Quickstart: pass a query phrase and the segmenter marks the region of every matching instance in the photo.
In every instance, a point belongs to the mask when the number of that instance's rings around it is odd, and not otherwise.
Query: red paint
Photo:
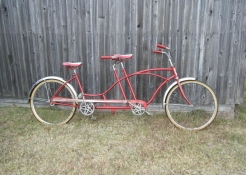
[[[116,81],[104,92],[100,94],[88,94],[84,93],[83,87],[80,81],[76,72],[74,72],[72,77],[68,80],[61,86],[57,90],[51,100],[51,104],[57,104],[67,106],[72,106],[75,101],[79,108],[79,103],[84,100],[89,102],[98,103],[95,107],[97,109],[106,110],[110,109],[113,112],[118,109],[123,110],[127,110],[131,109],[130,103],[134,104],[141,103],[145,109],[146,109],[149,104],[153,101],[157,94],[164,85],[171,80],[175,79],[178,84],[180,92],[188,104],[191,104],[185,95],[181,85],[180,84],[178,76],[176,70],[174,66],[167,68],[155,68],[143,70],[131,74],[127,74],[127,73],[122,63],[121,63],[122,67],[121,71],[122,71],[124,75],[121,79],[114,68],[114,74]],[[147,75],[157,77],[162,80],[162,81],[151,97],[148,102],[137,99],[133,88],[129,78],[138,75]],[[83,96],[83,98],[76,101],[76,99],[68,99],[59,97],[59,93],[64,86],[74,80],[77,82],[80,90],[80,92]],[[106,94],[110,92],[117,84],[123,97],[123,100],[107,99]],[[102,56],[101,59],[109,59],[114,60],[117,62],[123,62],[133,57],[130,55],[122,55],[116,54],[113,56]],[[121,83],[122,81],[126,81],[131,93],[133,99],[127,99],[126,95]],[[82,63],[63,63],[63,65],[71,69],[75,69],[77,67],[82,65]],[[156,72],[164,72],[162,71],[171,72],[171,77],[164,77],[155,73]],[[157,47],[163,49],[168,49],[167,47],[159,44],[158,43]],[[154,52],[159,54],[163,52],[156,50]],[[115,105],[118,103],[123,105]],[[95,99],[92,97],[98,97]]]

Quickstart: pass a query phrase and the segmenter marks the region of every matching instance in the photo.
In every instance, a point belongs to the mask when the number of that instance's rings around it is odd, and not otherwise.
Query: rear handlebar
[[[154,53],[160,54],[164,54],[168,56],[169,61],[171,65],[173,65],[171,60],[172,56],[171,51],[168,47],[160,44],[155,45],[157,46],[157,48],[161,49],[159,50],[154,50]],[[160,50],[162,49],[166,49],[167,51],[168,52]]]
[[[157,44],[157,47],[163,49],[169,49],[165,46],[160,44]]]
[[[113,59],[113,56],[101,56],[101,59]]]

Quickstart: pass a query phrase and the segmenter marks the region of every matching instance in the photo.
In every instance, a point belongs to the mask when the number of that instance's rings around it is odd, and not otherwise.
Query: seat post
[[[124,66],[122,62],[121,61],[121,66],[123,70],[124,68]]]

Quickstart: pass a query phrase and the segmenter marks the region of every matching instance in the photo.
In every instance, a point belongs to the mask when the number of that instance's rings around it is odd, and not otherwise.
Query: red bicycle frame
[[[127,59],[131,58],[131,55],[116,55],[114,56],[102,56],[101,59],[108,59],[117,60],[113,66],[114,75],[116,79],[115,83],[110,86],[106,91],[100,94],[88,94],[84,92],[83,87],[81,83],[75,70],[75,68],[82,64],[79,64],[75,66],[69,65],[64,65],[69,67],[70,69],[74,70],[73,76],[62,85],[56,92],[51,99],[51,104],[57,104],[67,106],[73,106],[75,103],[77,107],[79,107],[78,102],[85,102],[98,103],[103,104],[95,106],[95,109],[108,109],[112,110],[121,109],[131,109],[130,105],[134,104],[141,103],[145,110],[148,105],[152,102],[161,88],[168,82],[173,79],[176,80],[179,87],[179,91],[184,98],[187,103],[191,104],[186,97],[180,84],[178,76],[175,68],[172,63],[170,59],[171,55],[168,55],[171,67],[167,68],[155,68],[143,70],[133,73],[128,75],[124,67],[123,62]],[[137,99],[131,83],[129,78],[138,75],[145,75],[154,76],[159,78],[163,80],[162,82],[155,91],[149,101],[147,102]],[[81,93],[82,99],[71,99],[59,97],[59,93],[65,85],[76,79]],[[116,85],[118,85],[123,98],[122,100],[108,99],[106,98],[106,94],[110,92]],[[125,80],[130,90],[131,96],[132,94],[133,99],[127,99],[126,95],[121,83],[124,79]],[[159,72],[162,71],[168,71],[173,74],[167,78],[153,72]],[[119,64],[121,65],[121,70],[123,73],[124,77],[120,78],[119,77],[115,67]],[[167,52],[162,52],[158,50],[154,50],[155,53],[165,53]],[[157,47],[164,49],[168,49],[167,47],[163,48],[162,44]],[[108,105],[111,104],[118,104],[118,103],[126,105]],[[93,99],[93,97],[100,97],[100,99]]]

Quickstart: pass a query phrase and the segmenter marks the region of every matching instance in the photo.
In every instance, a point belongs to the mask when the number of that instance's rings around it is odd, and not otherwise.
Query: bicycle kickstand
[[[95,120],[94,121],[98,118],[95,116],[91,115],[91,120]]]
[[[144,112],[146,113],[150,116],[154,116],[152,115],[154,114],[147,111]]]

